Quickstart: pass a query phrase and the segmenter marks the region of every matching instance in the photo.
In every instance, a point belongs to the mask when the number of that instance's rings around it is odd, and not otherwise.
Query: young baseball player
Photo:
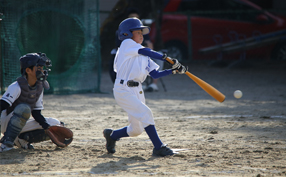
[[[51,62],[44,53],[30,53],[20,57],[21,72],[22,76],[9,86],[7,90],[2,97],[0,101],[0,112],[1,116],[0,127],[1,133],[5,135],[1,139],[0,152],[11,150],[15,144],[20,148],[29,149],[33,149],[33,146],[29,143],[48,140],[50,138],[45,133],[46,129],[53,125],[59,125],[62,123],[58,120],[53,118],[46,118],[40,113],[43,108],[43,88],[49,89],[49,85],[46,79],[48,75],[48,68],[45,71],[43,67],[49,67]],[[32,114],[33,118],[29,118]]]
[[[109,153],[115,153],[115,144],[120,138],[127,137],[134,137],[140,135],[145,130],[154,145],[153,154],[155,156],[165,156],[174,154],[172,150],[162,143],[157,133],[153,116],[151,110],[145,103],[144,93],[142,89],[142,83],[149,74],[153,78],[159,78],[174,73],[184,74],[186,72],[186,68],[182,65],[176,59],[172,59],[174,62],[171,69],[160,71],[158,71],[159,66],[149,58],[151,58],[165,61],[166,55],[163,55],[141,45],[143,39],[143,35],[149,33],[150,29],[149,27],[143,25],[141,21],[137,18],[127,18],[120,23],[118,31],[118,37],[122,42],[116,54],[114,65],[114,69],[117,74],[113,90],[116,102],[128,113],[128,117],[129,125],[118,130],[106,129],[102,132],[106,140],[106,148]]]
[[[115,47],[116,48],[112,49],[111,54],[112,54],[111,59],[109,65],[109,74],[113,83],[115,82],[116,77],[116,73],[113,66],[116,53],[116,52],[120,45],[122,41],[118,39],[118,34],[117,36],[118,31],[116,31]],[[135,17],[139,19],[140,19],[140,13],[138,9],[133,7],[129,8],[128,8],[126,12],[126,18],[130,18]],[[142,45],[151,49],[153,49],[153,43],[151,42],[149,34],[145,34],[147,35],[144,35],[144,39]],[[152,89],[153,89],[156,91],[158,91],[157,83],[157,79],[155,80],[154,78],[153,83],[155,83],[151,85]],[[164,61],[161,61],[157,60],[162,63]],[[148,86],[144,85],[142,85],[146,87]],[[162,68],[161,65],[160,67]]]

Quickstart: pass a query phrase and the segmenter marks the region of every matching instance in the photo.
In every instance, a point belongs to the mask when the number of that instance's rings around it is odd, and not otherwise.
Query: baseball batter
[[[113,89],[115,100],[128,114],[129,125],[118,130],[106,129],[103,132],[104,136],[106,139],[106,148],[109,153],[115,153],[115,144],[121,137],[134,137],[140,135],[145,130],[154,145],[153,154],[155,156],[161,156],[174,155],[173,151],[164,144],[163,144],[158,135],[156,130],[153,115],[149,107],[145,103],[145,99],[141,84],[149,74],[153,78],[159,78],[174,73],[184,74],[187,68],[180,64],[177,59],[172,59],[174,62],[171,69],[161,71],[157,71],[159,67],[151,58],[165,61],[166,55],[163,55],[148,48],[143,47],[141,44],[143,41],[143,35],[148,34],[150,30],[148,26],[143,26],[142,22],[137,18],[127,18],[120,23],[118,31],[118,37],[122,42],[116,54],[114,62],[114,70],[117,74]]]
[[[25,55],[20,58],[21,70],[22,76],[18,78],[15,82],[10,85],[0,100],[0,107],[1,119],[0,124],[1,134],[4,134],[0,141],[1,142],[0,151],[1,152],[7,151],[13,149],[14,144],[23,149],[33,149],[33,146],[29,143],[43,141],[49,139],[44,130],[48,129],[51,125],[59,125],[62,123],[58,120],[53,118],[46,118],[40,113],[43,108],[43,88],[49,88],[49,85],[46,79],[48,75],[48,70],[43,70],[44,66],[48,67],[51,63],[44,53],[31,53]],[[29,118],[31,114],[34,118]]]

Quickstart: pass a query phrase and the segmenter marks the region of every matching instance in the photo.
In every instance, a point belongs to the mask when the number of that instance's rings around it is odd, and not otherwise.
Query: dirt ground
[[[173,75],[165,77],[159,81],[160,92],[145,93],[147,104],[153,112],[158,133],[163,142],[173,149],[187,149],[173,156],[160,158],[151,156],[153,147],[151,142],[145,132],[138,137],[124,138],[117,142],[116,154],[107,154],[105,147],[105,140],[101,132],[106,128],[118,129],[128,124],[126,114],[115,102],[112,92],[112,84],[107,72],[103,72],[101,90],[105,93],[65,95],[45,95],[44,100],[45,109],[43,115],[56,118],[66,123],[66,126],[74,132],[74,140],[71,145],[64,149],[58,148],[50,141],[34,144],[35,150],[16,149],[0,154],[0,176],[151,176],[243,176],[248,177],[271,176],[286,176],[286,70],[285,63],[265,63],[257,64],[249,68],[219,68],[200,63],[189,64],[189,71],[212,85],[226,95],[226,100],[222,103],[216,101],[185,75]],[[232,93],[236,90],[240,90],[244,93],[241,99],[234,98]],[[167,91],[163,90],[163,83]]]

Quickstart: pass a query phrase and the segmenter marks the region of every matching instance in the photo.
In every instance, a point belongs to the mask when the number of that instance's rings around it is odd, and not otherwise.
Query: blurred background
[[[156,50],[167,49],[169,55],[182,61],[201,60],[225,60],[250,59],[264,60],[266,59],[281,60],[286,59],[282,54],[281,48],[285,50],[285,34],[286,27],[285,18],[286,2],[282,0],[254,0],[250,1],[242,0],[169,0],[147,1],[133,1],[119,0],[103,22],[101,28],[101,35],[102,53],[106,54],[110,51],[112,47],[110,43],[113,39],[112,32],[116,30],[120,22],[126,17],[125,12],[129,7],[135,7],[140,10],[142,19],[150,19],[154,22],[150,24],[151,28],[150,36]]]
[[[6,89],[16,78],[20,76],[20,70],[19,57],[27,53],[38,52],[46,53],[52,62],[52,70],[49,74],[48,80],[51,87],[49,90],[45,90],[45,93],[65,94],[74,93],[99,92],[101,68],[100,43],[100,16],[99,9],[100,5],[98,0],[42,0],[0,0],[0,13],[2,13],[1,32],[1,92],[3,93]]]
[[[151,27],[150,38],[156,51],[166,51],[169,56],[176,58],[186,65],[193,62],[206,62],[213,66],[228,67],[248,63],[271,62],[286,63],[286,0],[155,0],[60,0],[28,0],[24,1],[18,0],[0,0],[1,26],[1,53],[0,68],[1,92],[20,75],[18,60],[20,56],[30,52],[44,52],[53,61],[53,67],[48,79],[52,88],[45,93],[63,94],[72,93],[100,92],[101,72],[108,69],[113,56],[110,52],[117,47],[116,40],[116,31],[121,21],[126,18],[128,9],[136,8],[144,24]]]

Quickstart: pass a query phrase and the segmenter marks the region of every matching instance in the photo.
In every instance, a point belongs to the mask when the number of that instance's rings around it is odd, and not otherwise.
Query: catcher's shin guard
[[[36,143],[48,140],[50,140],[50,137],[46,134],[44,129],[37,129],[32,131],[21,133],[19,136],[20,139],[23,139],[30,143]]]
[[[3,138],[1,139],[1,143],[2,143],[9,147],[13,147],[14,143],[14,141],[21,131],[25,125],[27,121],[30,117],[31,113],[31,109],[29,105],[25,104],[20,104],[15,107],[13,115],[10,120],[7,127],[6,131],[4,134]]]

